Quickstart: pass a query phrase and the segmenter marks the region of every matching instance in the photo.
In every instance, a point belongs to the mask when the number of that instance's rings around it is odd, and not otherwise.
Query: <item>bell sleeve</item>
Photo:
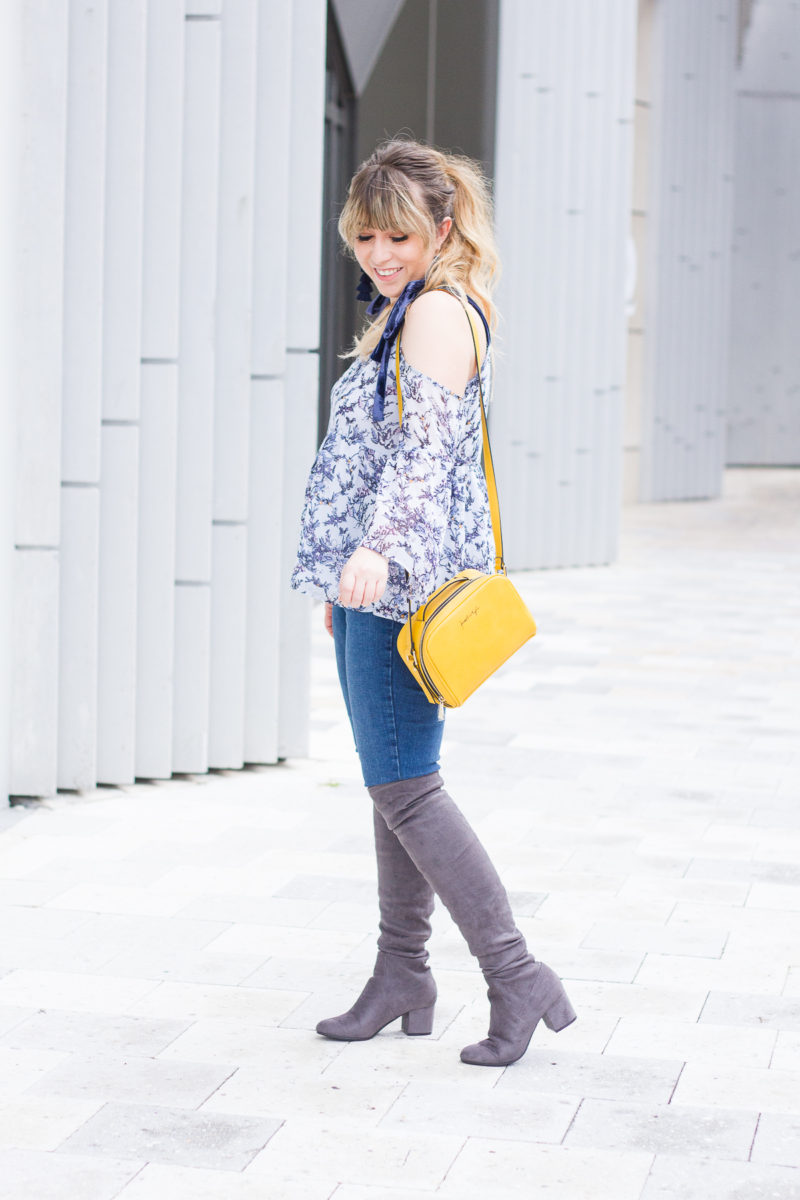
[[[421,601],[442,582],[438,576],[452,503],[452,480],[458,436],[459,413],[462,399],[408,364],[402,363],[403,420],[397,434],[397,450],[388,456],[380,479],[371,520],[362,544],[383,555],[409,572],[413,596]],[[386,404],[390,404],[390,394],[387,389]]]

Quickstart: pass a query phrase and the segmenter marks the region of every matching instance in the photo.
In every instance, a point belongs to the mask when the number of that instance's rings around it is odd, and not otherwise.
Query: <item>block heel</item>
[[[403,1015],[401,1024],[402,1032],[409,1036],[430,1035],[433,1027],[434,1005],[432,1004],[426,1007],[410,1011]]]
[[[575,1021],[577,1016],[566,994],[562,992],[562,994],[543,1015],[544,1024],[553,1032],[559,1032]]]

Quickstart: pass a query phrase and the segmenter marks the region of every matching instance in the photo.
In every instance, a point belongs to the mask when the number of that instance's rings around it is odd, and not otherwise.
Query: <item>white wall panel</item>
[[[211,636],[209,710],[209,767],[236,768],[244,764],[245,677],[247,648],[246,639],[246,612],[247,528],[239,523],[231,525],[216,523],[213,532],[213,569],[211,595]]]
[[[21,75],[19,57],[22,21],[21,0],[14,0],[5,7],[4,39],[0,41],[0,806],[9,792],[11,771],[9,734],[12,708],[12,648],[14,544],[14,442],[16,383],[14,312],[16,304],[14,284],[16,245],[15,241],[20,197],[17,185],[21,135]]]
[[[214,369],[218,168],[220,24],[214,20],[186,21],[182,197],[179,404],[176,542],[176,579],[208,583],[210,576],[213,469],[214,397]]]
[[[496,224],[504,270],[498,302],[503,315],[492,431],[497,461],[507,555],[512,567],[550,566],[608,561],[615,553],[620,489],[621,417],[625,364],[624,276],[630,193],[636,14],[635,0],[576,1],[566,6],[551,0],[532,6],[520,0],[502,0],[501,11],[496,183]]]
[[[134,781],[134,767],[136,701],[137,551],[139,450],[139,429],[134,424],[103,424],[101,449],[102,459],[100,494],[98,652],[97,779],[105,783],[124,783]]]
[[[274,5],[270,0],[259,0],[258,19],[258,60],[254,196],[253,263],[252,371],[258,377],[283,375],[286,343],[286,296],[280,282],[287,279],[289,239],[281,233],[289,227],[289,150],[291,126],[291,5]]]
[[[736,121],[735,217],[732,297],[731,377],[727,459],[730,463],[753,465],[800,465],[800,173],[800,10],[789,0],[759,0],[746,36],[743,60],[737,83]]]
[[[14,559],[14,600],[12,656],[12,696],[10,739],[11,753],[11,794],[27,796],[50,796],[56,789],[57,757],[57,670],[53,668],[58,661],[58,554],[56,550],[17,550]]]
[[[653,15],[652,162],[646,272],[642,445],[642,498],[649,500],[701,498],[717,495],[721,485],[727,398],[727,345],[729,333],[730,249],[733,209],[733,89],[737,33],[735,0],[716,0],[713,4],[697,5],[691,0],[656,5]]]
[[[64,193],[66,127],[68,11],[64,4],[54,7],[40,1],[22,6],[20,61],[20,102],[22,122],[18,184],[21,197],[16,234],[17,257],[13,274],[16,299],[15,327],[17,388],[16,458],[26,466],[16,476],[15,535],[17,545],[54,546],[58,544],[60,488],[60,399],[62,364]]]
[[[208,769],[209,674],[210,614],[210,591],[209,586],[178,583],[175,590],[175,612],[172,771],[180,773],[201,773]]]
[[[253,380],[252,391],[249,485],[250,489],[247,554],[247,647],[245,693],[246,698],[244,756],[246,762],[271,763],[278,759],[278,677],[281,589],[281,523],[279,518],[283,503],[284,461],[284,386],[281,380]]]
[[[98,484],[100,469],[100,421],[102,402],[103,352],[103,265],[105,210],[106,64],[107,22],[106,3],[74,0],[70,3],[64,251],[64,295],[61,469],[63,480]]]
[[[136,726],[135,775],[148,778],[168,777],[172,771],[172,744],[175,599],[174,571],[177,432],[177,364],[149,363],[142,366],[139,478],[139,509],[137,587]]]
[[[289,589],[289,578],[295,561],[305,484],[315,451],[316,414],[318,383],[318,362],[316,354],[289,354],[285,383],[284,432],[283,451],[285,467],[284,473],[281,552],[278,567],[280,576],[279,695],[279,757],[305,756],[308,749],[308,717],[310,698],[310,600]]]
[[[110,419],[127,420],[138,419],[140,391],[142,220],[144,161],[146,21],[147,0],[115,0],[108,8],[108,59],[106,149],[103,358],[103,416]]]
[[[252,305],[252,253],[255,121],[256,111],[256,0],[241,0],[225,9],[222,24],[217,293],[214,426],[214,493],[213,514],[216,519],[246,521],[247,500],[250,352]]]
[[[326,6],[318,0],[294,0],[292,7],[290,149],[289,185],[288,270],[286,285],[287,327],[287,346],[291,349],[317,349],[319,345],[320,268],[322,237],[322,202],[325,81]]]
[[[150,0],[147,15],[147,49],[144,186],[143,203],[142,324],[141,353],[146,360],[176,360],[178,352],[181,196],[183,105],[184,16],[182,0]]]
[[[66,485],[62,487],[60,565],[58,712],[58,753],[57,784],[59,788],[78,790],[92,788],[97,780],[97,749],[99,546],[99,488],[95,485]]]

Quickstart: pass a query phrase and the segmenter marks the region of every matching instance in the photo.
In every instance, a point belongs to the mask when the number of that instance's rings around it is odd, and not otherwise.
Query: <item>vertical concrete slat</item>
[[[181,176],[184,76],[184,14],[182,0],[149,0],[148,25],[142,279],[142,315],[137,630],[136,725],[135,775],[148,778],[167,777],[172,773],[172,745],[175,599],[175,539],[181,220]]]
[[[279,641],[283,585],[281,575],[284,460],[284,422],[287,312],[288,237],[276,236],[276,230],[289,230],[289,145],[291,125],[291,7],[259,0],[255,150],[250,411],[250,443],[247,563],[247,639],[244,754],[246,762],[270,763],[278,760]]]
[[[620,499],[621,415],[625,369],[625,324],[623,284],[629,216],[636,11],[635,0],[607,0],[562,6],[553,0],[531,6],[520,0],[503,0],[501,7],[496,183],[497,231],[504,271],[497,302],[504,316],[493,427],[509,563],[516,568],[606,562],[615,554]]]
[[[215,359],[213,545],[211,587],[211,619],[209,764],[218,767],[241,767],[244,760],[245,632],[248,497],[253,228],[256,108],[257,0],[242,0],[225,8],[222,17],[216,348]]]
[[[136,701],[137,550],[139,453],[139,430],[135,424],[105,424],[102,431],[99,541],[100,583],[98,621],[99,660],[98,666],[97,780],[102,783],[117,784],[133,782],[134,768]]]
[[[139,420],[141,381],[142,244],[143,227],[147,0],[122,0],[109,6],[104,263],[103,390],[100,489],[97,770],[100,783],[122,783],[134,780],[136,696],[138,484],[139,466]]]
[[[19,11],[19,111],[22,122],[14,171],[19,199],[11,275],[14,297],[15,460],[25,468],[15,473],[14,523],[16,587],[12,619],[11,792],[29,795],[49,795],[55,790],[57,770],[58,615],[58,545],[60,532],[61,389],[63,332],[63,279],[68,31],[68,10],[39,4],[24,4]]]
[[[309,601],[290,592],[288,578],[294,560],[304,486],[315,445],[318,378],[319,315],[325,83],[326,5],[320,0],[296,0],[292,10],[289,199],[287,297],[287,356],[284,425],[285,471],[282,522],[279,696],[280,700],[279,753],[282,757],[307,753],[310,661]]]
[[[248,558],[246,690],[244,758],[248,763],[272,763],[278,760],[278,698],[279,620],[281,592],[281,511],[283,499],[284,454],[284,383],[281,379],[259,380],[251,383],[250,494],[247,552]]]
[[[58,756],[57,784],[64,789],[89,789],[96,781],[98,673],[99,498],[103,374],[107,63],[108,33],[107,4],[74,0],[70,3],[64,258],[64,331],[61,464],[62,486],[61,516]]]

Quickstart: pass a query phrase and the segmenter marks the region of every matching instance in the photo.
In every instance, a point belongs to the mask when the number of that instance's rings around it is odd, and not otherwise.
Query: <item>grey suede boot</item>
[[[536,962],[528,952],[523,935],[517,930],[504,887],[484,848],[459,809],[444,790],[439,773],[369,788],[374,804],[409,855],[446,906],[476,958],[487,981],[491,1012],[488,1038],[461,1051],[462,1061],[475,1065],[504,1066],[523,1056],[540,1019],[556,1032],[575,1020],[575,1014],[558,977],[544,964]]]
[[[437,989],[428,965],[426,944],[431,932],[429,919],[434,907],[434,893],[378,811],[374,809],[375,842],[378,871],[378,892],[380,919],[378,945],[379,950],[373,974],[353,1006],[346,1014],[321,1021],[316,1028],[318,1033],[335,1040],[367,1040],[397,1018],[402,1016],[402,1031],[409,1035],[431,1034]]]

